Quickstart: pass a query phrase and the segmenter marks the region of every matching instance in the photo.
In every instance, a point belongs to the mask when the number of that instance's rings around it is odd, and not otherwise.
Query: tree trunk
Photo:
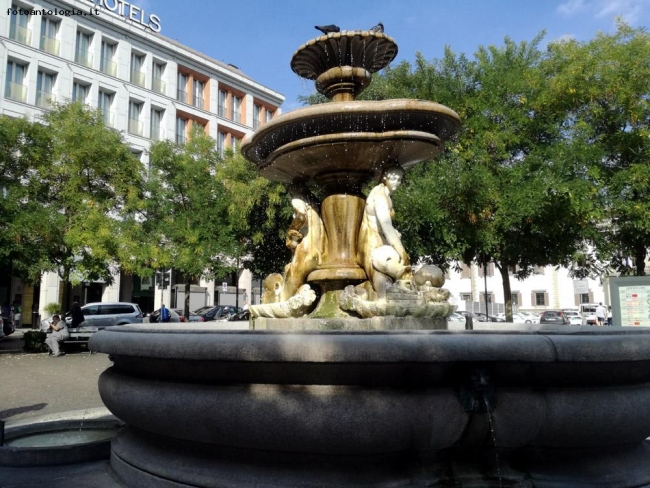
[[[71,288],[70,279],[70,270],[65,267],[63,274],[61,277],[62,282],[61,284],[62,288],[61,299],[61,313],[64,315],[71,308],[69,303],[70,297]]]
[[[501,273],[504,296],[505,307],[506,321],[512,322],[512,299],[510,282],[509,280],[508,265],[504,265],[496,261],[495,260],[495,265],[500,272]]]
[[[185,280],[185,296],[183,310],[183,315],[187,323],[189,323],[189,310],[190,304],[191,286],[192,280],[190,276],[187,276]]]
[[[647,249],[643,242],[639,240],[636,244],[635,249],[636,276],[645,276],[645,261],[647,254]]]

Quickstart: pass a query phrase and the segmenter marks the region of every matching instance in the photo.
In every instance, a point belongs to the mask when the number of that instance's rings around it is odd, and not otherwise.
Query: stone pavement
[[[21,353],[24,344],[23,339],[23,333],[31,329],[17,329],[14,333],[9,336],[5,336],[4,339],[0,339],[0,354],[7,353]]]
[[[8,425],[59,415],[65,416],[67,412],[86,410],[92,412],[104,406],[99,395],[97,384],[99,375],[112,364],[106,354],[91,354],[85,349],[72,349],[64,356],[53,358],[46,353],[30,354],[24,353],[22,335],[27,329],[20,329],[0,342],[0,420],[4,420]],[[39,487],[58,488],[78,487],[99,488],[114,488],[122,486],[114,479],[107,460],[95,462],[61,466],[20,468],[0,467],[0,488],[35,488]]]
[[[17,331],[0,342],[0,385],[2,393],[0,397],[0,420],[13,421],[43,415],[104,406],[99,395],[97,384],[99,375],[112,364],[106,354],[91,354],[84,349],[71,349],[64,357],[50,357],[47,353],[27,354],[22,351],[22,331]]]

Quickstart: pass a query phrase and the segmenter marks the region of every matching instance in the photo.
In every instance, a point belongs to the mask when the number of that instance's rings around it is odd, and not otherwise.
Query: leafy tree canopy
[[[8,235],[15,242],[20,243],[22,251],[14,255],[14,268],[17,273],[37,280],[41,273],[47,271],[57,272],[65,283],[101,279],[109,283],[113,280],[115,271],[114,265],[119,259],[120,217],[129,210],[142,185],[142,165],[133,155],[118,132],[105,128],[100,112],[77,103],[59,105],[43,116],[43,123],[2,119],[3,134],[19,131],[17,148],[9,152],[10,163],[22,173],[10,175],[8,186],[23,197],[18,200],[14,199],[15,211]]]

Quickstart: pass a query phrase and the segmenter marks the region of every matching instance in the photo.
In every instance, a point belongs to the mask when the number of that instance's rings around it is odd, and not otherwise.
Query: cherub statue
[[[404,170],[400,166],[396,165],[387,168],[383,171],[380,183],[372,189],[366,200],[366,204],[359,235],[358,259],[365,270],[372,285],[379,298],[385,298],[387,288],[397,280],[407,277],[411,273],[410,260],[401,242],[401,236],[391,223],[394,212],[390,195],[401,185],[404,174]]]

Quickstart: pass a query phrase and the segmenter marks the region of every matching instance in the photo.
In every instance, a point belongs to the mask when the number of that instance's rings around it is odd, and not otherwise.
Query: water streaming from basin
[[[503,482],[501,474],[501,470],[499,458],[498,448],[495,430],[492,415],[491,406],[489,403],[488,398],[484,396],[483,399],[486,410],[486,413],[490,430],[495,456],[495,464],[497,472],[497,477],[499,485],[499,488],[503,488]]]

